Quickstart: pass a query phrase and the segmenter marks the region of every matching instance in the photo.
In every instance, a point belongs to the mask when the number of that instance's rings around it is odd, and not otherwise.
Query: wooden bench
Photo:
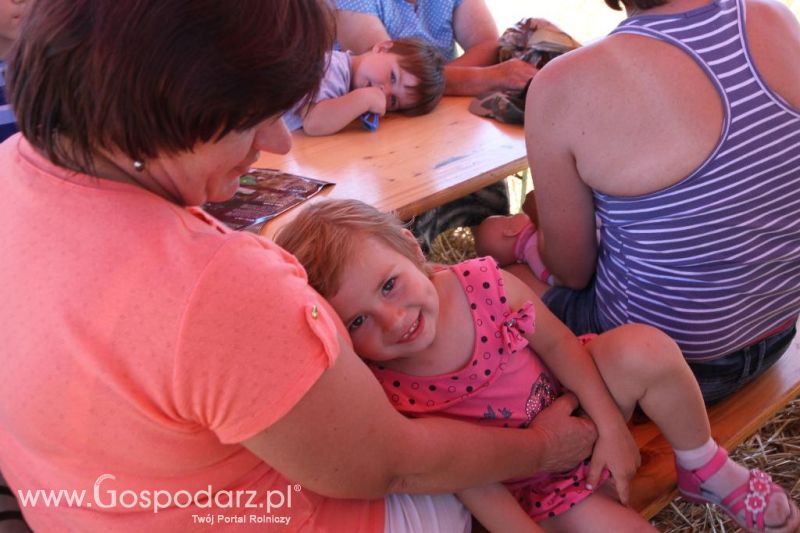
[[[800,395],[800,339],[796,337],[786,353],[776,364],[761,376],[731,397],[709,408],[709,415],[713,437],[730,452],[758,430],[790,401]],[[669,445],[652,422],[646,421],[632,426],[633,435],[641,450],[642,464],[633,482],[631,490],[631,506],[649,520],[678,494],[673,454]]]

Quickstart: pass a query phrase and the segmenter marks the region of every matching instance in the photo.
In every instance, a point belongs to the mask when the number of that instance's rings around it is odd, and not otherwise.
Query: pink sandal
[[[687,500],[696,503],[711,503],[719,506],[742,528],[749,532],[792,532],[799,531],[798,511],[791,498],[780,486],[774,483],[769,475],[757,469],[750,470],[750,479],[723,498],[702,488],[702,484],[717,472],[727,462],[728,453],[720,446],[716,454],[707,464],[696,470],[687,470],[676,464],[679,491]],[[775,526],[765,526],[764,515],[771,497],[776,493],[785,493],[790,506],[791,513],[783,524]],[[744,519],[739,518],[739,514],[744,509]]]

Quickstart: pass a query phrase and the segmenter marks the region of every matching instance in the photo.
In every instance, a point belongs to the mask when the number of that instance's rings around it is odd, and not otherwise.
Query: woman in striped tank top
[[[768,368],[784,353],[794,335],[800,304],[800,60],[800,25],[788,8],[774,0],[623,0],[629,16],[607,37],[556,60],[535,77],[528,99],[526,123],[539,125],[525,132],[536,191],[535,207],[530,210],[538,229],[539,251],[548,269],[565,287],[538,286],[544,300],[576,333],[604,331],[623,323],[642,322],[661,328],[677,341],[710,403],[727,396]],[[595,238],[596,218],[600,220],[600,242]],[[605,0],[618,9],[617,0]]]

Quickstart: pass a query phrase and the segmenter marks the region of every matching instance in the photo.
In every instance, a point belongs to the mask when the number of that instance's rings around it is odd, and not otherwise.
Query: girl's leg
[[[656,424],[675,451],[679,472],[679,489],[692,500],[719,503],[747,531],[793,532],[800,524],[800,513],[783,489],[767,480],[760,473],[752,472],[730,460],[711,438],[708,418],[698,384],[674,341],[658,330],[648,326],[631,324],[617,328],[597,337],[587,345],[609,390],[626,418],[630,417],[637,402],[650,419]]]
[[[549,533],[613,532],[618,533],[634,533],[658,531],[637,513],[631,509],[622,505],[603,492],[596,492],[578,504],[567,512],[539,523],[542,528]]]
[[[628,324],[609,331],[593,339],[587,346],[609,390],[626,419],[630,417],[637,403],[648,416],[659,428],[674,449],[693,449],[706,443],[710,437],[710,428],[701,393],[694,377],[677,345],[665,333],[649,326],[637,324]]]

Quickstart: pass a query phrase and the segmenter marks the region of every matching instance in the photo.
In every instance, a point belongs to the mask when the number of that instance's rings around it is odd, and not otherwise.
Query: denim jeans
[[[745,348],[714,360],[698,362],[687,361],[698,382],[706,404],[711,405],[730,395],[763,373],[777,361],[789,347],[796,331],[796,326],[787,328]],[[602,332],[598,317],[593,282],[585,289],[578,291],[562,287],[553,287],[544,294],[542,299],[549,309],[577,335]]]
[[[551,312],[557,317],[576,335],[582,335],[592,333],[600,333],[604,330],[600,325],[594,287],[594,280],[583,290],[576,290],[565,287],[553,287],[547,290],[542,296],[542,300]]]
[[[706,404],[710,405],[717,402],[730,395],[763,373],[775,363],[787,351],[796,333],[796,326],[792,326],[754,344],[720,358],[708,361],[696,362],[688,362],[698,381]]]

